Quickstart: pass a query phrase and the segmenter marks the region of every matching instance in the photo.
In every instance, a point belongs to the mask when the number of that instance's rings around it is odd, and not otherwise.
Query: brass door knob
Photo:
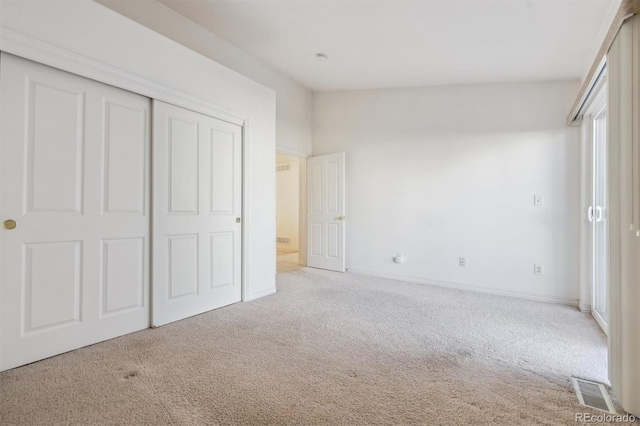
[[[240,223],[241,222],[241,218],[239,217],[238,217],[235,219],[236,223]]]
[[[8,230],[12,230],[16,228],[17,226],[17,222],[14,220],[10,219],[3,221],[3,228]]]

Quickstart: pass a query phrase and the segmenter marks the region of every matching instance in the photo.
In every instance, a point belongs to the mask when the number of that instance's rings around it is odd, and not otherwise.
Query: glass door
[[[608,309],[608,273],[607,202],[607,117],[606,105],[604,106],[592,116],[593,118],[592,125],[593,135],[593,201],[590,213],[593,227],[593,277],[592,314],[605,333],[607,333]]]

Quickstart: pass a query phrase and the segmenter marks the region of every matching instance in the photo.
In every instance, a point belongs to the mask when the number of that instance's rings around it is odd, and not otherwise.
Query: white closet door
[[[0,71],[0,219],[3,223],[0,241],[0,369],[4,370],[144,328],[149,327],[149,198],[149,99],[7,54],[2,52]]]
[[[307,266],[343,272],[345,271],[345,153],[334,154],[309,158],[307,165],[308,180],[307,234]]]
[[[153,325],[157,326],[241,301],[241,262],[242,128],[235,125],[155,100],[153,106],[154,113],[153,172],[154,181],[153,198]]]

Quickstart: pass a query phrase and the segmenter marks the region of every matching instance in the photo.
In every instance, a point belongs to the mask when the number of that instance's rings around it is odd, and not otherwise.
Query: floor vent
[[[280,164],[282,165],[277,165],[276,170],[278,172],[284,171],[288,171],[291,169],[291,165],[289,164]]]
[[[279,243],[283,243],[290,244],[290,238],[288,237],[276,237],[276,242]]]
[[[576,378],[572,378],[572,382],[580,404],[597,410],[613,414],[617,414],[615,410],[604,385],[600,383]]]

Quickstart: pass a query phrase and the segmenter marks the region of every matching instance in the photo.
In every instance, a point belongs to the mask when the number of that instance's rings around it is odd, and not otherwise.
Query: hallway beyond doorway
[[[301,267],[299,260],[299,253],[296,251],[292,251],[285,249],[277,248],[277,273],[293,270],[297,268]]]
[[[300,266],[299,252],[300,248],[300,159],[277,152],[276,174],[276,216],[277,235],[276,239],[277,261],[277,272],[292,270]]]

